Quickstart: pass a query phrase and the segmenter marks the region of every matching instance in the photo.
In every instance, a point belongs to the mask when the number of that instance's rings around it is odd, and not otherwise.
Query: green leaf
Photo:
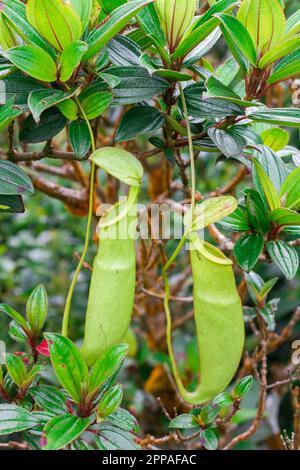
[[[48,311],[48,300],[46,291],[44,285],[39,285],[34,289],[27,302],[26,309],[26,314],[28,322],[33,333],[37,333],[41,331],[45,323]]]
[[[37,143],[44,142],[50,140],[63,130],[67,121],[65,117],[57,108],[52,108],[45,111],[41,117],[40,121],[37,125],[34,120],[32,116],[28,116],[22,124],[19,136],[21,141],[25,143]]]
[[[169,426],[172,429],[193,429],[199,427],[199,424],[195,416],[191,414],[181,414],[170,421]]]
[[[81,21],[82,27],[82,31],[84,32],[88,26],[89,24],[93,6],[93,0],[70,0],[70,4],[73,9],[75,10],[79,17]]]
[[[292,36],[300,32],[300,10],[297,10],[296,12],[287,19],[286,26],[286,33],[288,36]]]
[[[236,210],[238,202],[234,197],[230,196],[221,196],[207,199],[198,205],[196,207],[192,230],[200,230],[208,226],[217,222],[223,218],[229,215]],[[191,227],[191,220],[192,212],[190,209],[186,214],[184,219],[184,223],[186,227]]]
[[[272,211],[281,207],[281,202],[278,194],[274,185],[272,181],[262,166],[256,159],[255,159],[253,160],[256,173],[263,192],[265,196],[269,206]]]
[[[200,437],[200,441],[204,447],[208,450],[216,450],[218,447],[218,439],[215,433],[212,429],[209,428],[202,431],[201,430]]]
[[[269,304],[267,304],[263,307],[258,310],[260,315],[266,323],[268,331],[274,332],[276,328],[275,313],[273,306],[270,302]]]
[[[136,418],[128,411],[126,409],[118,408],[114,413],[109,416],[109,422],[113,424],[112,425],[117,427],[125,431],[129,431],[136,432],[138,431],[138,424]]]
[[[17,312],[12,308],[9,306],[5,304],[0,304],[0,312],[2,312],[14,320],[20,325],[22,326],[25,331],[27,331],[29,330],[28,325],[24,318]]]
[[[247,234],[241,237],[235,244],[234,250],[234,254],[238,263],[246,272],[250,272],[256,264],[262,252],[264,244],[264,236],[260,233],[253,234]]]
[[[38,419],[31,413],[24,408],[11,404],[0,404],[0,435],[6,435],[20,432],[29,429],[36,427],[39,423]]]
[[[30,393],[33,399],[37,404],[40,408],[50,413],[57,415],[66,414],[68,411],[66,404],[67,398],[63,393],[52,386],[42,385],[37,386],[30,389]]]
[[[262,140],[264,145],[270,148],[275,152],[277,152],[281,150],[287,145],[288,145],[290,137],[288,132],[280,128],[271,128],[263,131],[261,135]]]
[[[259,62],[259,68],[264,69],[273,63],[292,52],[300,46],[300,37],[294,37],[296,38],[287,39],[283,41],[265,54],[262,57]]]
[[[9,334],[10,336],[13,340],[14,341],[21,343],[27,342],[28,340],[28,338],[23,329],[17,322],[13,320],[10,324],[9,327]]]
[[[225,85],[219,80],[215,76],[211,76],[207,81],[206,84],[208,92],[206,96],[219,98],[230,101],[237,104],[241,106],[251,106],[251,107],[255,106],[255,103],[248,101],[243,101],[239,95],[233,91],[230,87]]]
[[[150,106],[138,106],[131,109],[124,114],[120,122],[119,126],[117,130],[115,139],[117,142],[128,141],[140,135],[145,133],[154,132],[163,126],[165,119],[161,112],[155,108]]]
[[[99,436],[96,440],[97,447],[102,450],[140,450],[140,448],[135,442],[135,437],[133,434],[123,430],[114,428],[111,424],[103,424],[100,428],[99,432]]]
[[[243,24],[235,17],[223,14],[219,14],[221,15],[216,15],[219,17],[227,31],[230,36],[242,53],[249,61],[252,65],[256,66],[257,62],[257,55],[255,46],[251,37],[249,33]]]
[[[123,390],[122,385],[118,384],[109,388],[103,395],[99,404],[98,411],[98,415],[102,418],[106,418],[115,412],[120,406],[123,399]]]
[[[161,27],[158,15],[156,10],[154,4],[149,4],[138,13],[137,16],[138,21],[144,31],[147,35],[149,37],[157,44],[163,48],[166,44],[166,38],[164,33]]]
[[[57,75],[56,65],[52,58],[46,51],[39,47],[34,45],[23,45],[12,48],[5,52],[5,56],[18,68],[30,76],[39,80],[46,82],[52,82],[56,81]]]
[[[13,120],[21,114],[22,114],[22,111],[18,109],[14,109],[13,107],[13,103],[14,102],[10,101],[3,105],[0,105],[0,131],[1,131],[7,127]]]
[[[92,369],[90,377],[89,386],[89,393],[94,393],[118,370],[120,366],[127,354],[128,348],[128,344],[117,344],[119,345],[114,345],[105,350],[101,356],[98,359]]]
[[[246,376],[237,383],[234,388],[233,393],[234,397],[240,399],[244,397],[248,392],[252,386],[254,381],[253,376]]]
[[[131,186],[139,187],[143,176],[143,168],[139,160],[130,153],[120,148],[104,147],[97,150],[91,155],[90,160],[109,174],[117,178],[121,181]]]
[[[281,208],[274,211],[269,215],[269,219],[270,221],[275,223],[280,226],[300,226],[300,214],[290,209],[282,208]]]
[[[84,120],[78,120],[74,121],[70,124],[69,129],[69,137],[70,143],[74,152],[76,156],[80,158],[84,158],[90,150],[91,144],[91,139],[88,126]]]
[[[278,125],[292,127],[300,128],[300,110],[295,108],[276,108],[272,109],[265,109],[261,111],[256,111],[247,116],[251,119],[256,122],[260,122]]]
[[[62,101],[56,105],[56,106],[66,119],[73,121],[77,120],[79,111],[78,107],[76,103],[73,99],[67,99],[63,101]]]
[[[118,35],[111,39],[107,45],[107,51],[111,60],[114,65],[121,66],[131,66],[140,65],[140,57],[142,54],[140,47],[133,41],[126,36]]]
[[[244,208],[240,206],[232,213],[232,214],[226,217],[222,220],[218,222],[225,230],[227,230],[235,232],[242,232],[250,230],[251,227],[250,227],[246,212]]]
[[[0,195],[34,194],[34,188],[30,179],[24,171],[24,170],[12,162],[8,161],[0,160]]]
[[[272,48],[273,49],[283,38],[285,34],[286,22],[284,13],[279,1],[275,0],[243,0],[237,14],[237,17],[241,23],[245,26],[250,34],[255,45],[259,53]]]
[[[283,241],[272,241],[267,243],[267,250],[273,261],[281,270],[284,274],[287,280],[291,280],[296,276],[299,266],[299,257],[297,251],[292,247]]]
[[[61,449],[76,439],[89,427],[90,423],[90,418],[82,418],[68,414],[59,416],[55,417],[49,421],[46,425],[44,429],[44,434],[46,441],[46,445],[42,448],[45,450],[57,450]]]
[[[46,40],[39,34],[35,28],[30,25],[27,19],[26,14],[26,6],[18,0],[2,0],[1,2],[3,5],[2,12],[10,22],[12,26],[16,31],[21,38],[27,43],[39,46],[50,54],[55,59],[55,52]]]
[[[274,278],[265,283],[263,287],[259,293],[262,298],[265,299],[266,299],[268,295],[271,291],[278,281],[278,278]]]
[[[64,92],[60,90],[50,89],[45,89],[43,90],[36,90],[30,93],[28,100],[28,106],[36,123],[39,123],[41,115],[44,111],[66,100],[75,94],[72,92]]]
[[[192,31],[184,38],[176,49],[173,55],[174,60],[175,59],[180,57],[184,57],[196,47],[205,39],[217,28],[221,21],[217,18],[211,18],[205,23],[201,25],[196,29]]]
[[[265,203],[262,198],[259,192],[253,189],[246,189],[244,192],[248,219],[252,228],[256,229],[264,233],[268,233],[270,229],[270,224],[268,220],[268,212],[265,206]]]
[[[257,150],[255,153],[256,159],[260,164],[264,170],[271,180],[278,194],[279,194],[281,187],[288,175],[288,172],[285,164],[282,158],[271,149],[263,145],[256,145]],[[254,167],[253,176],[253,180],[254,184],[261,193],[262,197],[263,195],[257,177],[256,173],[256,169]]]
[[[60,0],[29,0],[27,3],[26,12],[27,18],[31,25],[54,47],[58,50],[61,51],[72,42],[79,39],[82,34],[82,27],[80,18],[76,12],[70,5],[65,3]]]
[[[299,205],[300,201],[300,167],[296,168],[287,178],[282,186],[280,193],[280,196],[283,201],[284,206],[289,209],[293,208]]]
[[[87,118],[90,120],[94,119],[102,114],[107,109],[111,102],[113,97],[112,93],[107,91],[101,92],[96,92],[87,96],[80,100],[85,113]]]
[[[268,80],[268,83],[271,84],[275,83],[278,81],[285,80],[296,75],[298,75],[299,71],[300,63],[300,49],[298,49],[289,54],[276,64],[271,75]]]
[[[162,93],[168,89],[170,85],[167,81],[159,77],[155,77],[151,76],[147,69],[142,67],[137,67],[114,67],[110,68],[110,74],[118,78],[120,82],[114,89],[114,99],[113,104],[120,105],[133,104],[150,99]]]
[[[8,354],[8,352],[5,356],[6,364],[8,372],[13,381],[18,387],[22,387],[22,386],[26,379],[27,375],[26,367],[25,367],[24,363],[21,358],[13,354]]]
[[[217,417],[219,413],[220,409],[219,405],[217,405],[215,401],[209,403],[201,409],[201,411],[198,420],[206,425],[208,425],[214,422]]]
[[[74,70],[78,67],[84,54],[87,50],[88,46],[85,42],[79,40],[71,43],[64,49],[60,57],[60,66],[59,77],[61,82],[66,82],[70,79],[72,75]]]
[[[234,157],[239,155],[243,150],[247,144],[246,140],[241,136],[237,134],[227,131],[220,129],[215,128],[217,127],[213,127],[208,130],[208,134],[211,139],[216,145],[219,150],[228,158]]]
[[[82,394],[82,386],[88,381],[88,368],[78,349],[69,339],[57,334],[52,334],[48,333],[44,335],[48,343],[52,363],[54,371],[61,385],[65,388],[76,403],[80,402]]]
[[[23,202],[22,196],[16,195],[8,196],[4,195],[0,195],[0,213],[23,213],[25,210]]]
[[[133,0],[130,2],[125,4],[114,10],[104,25],[100,26],[98,29],[94,29],[87,38],[87,42],[89,46],[88,50],[84,56],[84,60],[88,60],[95,55],[118,33],[127,25],[131,18],[137,14],[140,10],[142,8],[152,2],[152,0]]]

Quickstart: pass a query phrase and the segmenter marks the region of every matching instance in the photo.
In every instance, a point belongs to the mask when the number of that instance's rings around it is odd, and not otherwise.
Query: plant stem
[[[94,199],[95,177],[96,170],[95,165],[92,161],[91,165],[90,182],[89,207],[88,217],[85,236],[85,240],[83,252],[76,269],[75,274],[70,286],[66,300],[63,318],[62,333],[64,336],[68,337],[68,331],[70,312],[72,300],[75,288],[77,281],[85,260],[89,246],[90,235],[93,215]],[[96,149],[95,139],[92,127],[80,102],[77,97],[75,99],[77,104],[85,120],[89,130],[91,141],[92,149],[93,154]]]

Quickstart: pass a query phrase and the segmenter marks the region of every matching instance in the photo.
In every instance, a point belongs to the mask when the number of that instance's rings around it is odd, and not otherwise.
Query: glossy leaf
[[[284,206],[289,209],[291,209],[299,205],[300,201],[300,167],[289,174],[287,178],[281,188],[280,195],[283,201]]]
[[[45,450],[57,450],[61,449],[76,439],[87,429],[90,424],[90,418],[82,418],[68,414],[64,414],[56,417],[50,420],[46,425],[44,429],[44,434],[46,445],[42,448]]]
[[[250,272],[255,266],[262,252],[264,244],[264,239],[261,233],[254,234],[248,234],[241,237],[235,244],[234,250],[234,254],[239,264],[246,272]]]
[[[26,309],[26,316],[32,332],[37,333],[41,331],[45,323],[47,317],[48,309],[48,300],[46,291],[43,285],[39,285],[34,289],[27,302]]]
[[[88,47],[87,43],[78,40],[72,42],[65,47],[60,57],[60,66],[59,77],[62,82],[66,82],[70,79],[72,75],[74,70],[78,67],[80,63],[82,58]]]
[[[272,181],[258,161],[254,159],[254,165],[263,193],[265,196],[269,206],[272,211],[281,207],[281,202],[278,194],[274,185]]]
[[[119,368],[121,364],[126,356],[128,349],[128,344],[119,344],[112,346],[106,350],[104,352],[99,358],[96,362],[91,372],[89,384],[89,392],[94,392],[112,376]]]
[[[79,403],[81,398],[83,384],[87,382],[88,378],[88,370],[85,362],[76,346],[68,339],[60,335],[47,333],[45,337],[48,343],[49,347],[52,365],[57,378],[61,384],[68,392],[76,403]]]
[[[167,81],[159,77],[154,77],[149,74],[148,70],[142,67],[112,67],[110,70],[110,74],[118,78],[120,82],[114,89],[114,99],[113,103],[118,105],[133,104],[141,102],[163,93],[170,86]]]
[[[135,442],[135,437],[133,434],[123,430],[115,428],[108,424],[103,424],[100,429],[99,436],[96,440],[97,447],[102,450],[139,450],[140,448]]]
[[[21,111],[18,109],[14,109],[11,101],[10,101],[3,105],[0,105],[0,131],[1,131],[7,127],[13,120],[21,114]]]
[[[282,208],[274,211],[270,214],[269,219],[271,221],[276,223],[277,225],[282,226],[300,226],[300,214],[292,210],[284,208]]]
[[[99,404],[98,411],[98,416],[102,418],[106,418],[112,414],[117,410],[121,403],[123,398],[123,389],[121,385],[117,384],[108,389],[103,395]]]
[[[248,231],[250,228],[249,222],[247,217],[247,213],[243,207],[239,206],[232,214],[226,217],[220,221],[218,222],[225,230],[241,232]]]
[[[34,194],[34,188],[30,179],[23,169],[11,162],[2,160],[0,162],[0,195]]]
[[[211,139],[216,145],[221,152],[228,158],[230,158],[239,155],[245,147],[247,142],[243,137],[237,134],[237,135],[229,131],[227,131],[220,129],[215,128],[217,127],[213,127],[208,130],[208,134]]]
[[[257,56],[256,49],[254,45],[253,41],[249,33],[243,24],[235,17],[223,14],[218,15],[227,31],[230,36],[242,53],[249,61],[252,65],[256,65],[257,61]]]
[[[170,428],[177,429],[193,429],[199,427],[199,424],[195,416],[191,414],[182,414],[172,419],[169,425]]]
[[[114,413],[109,416],[109,422],[116,426],[125,431],[129,431],[136,432],[138,431],[138,426],[137,419],[128,411],[126,409],[118,408]]]
[[[5,357],[7,369],[9,374],[13,381],[18,387],[22,387],[22,386],[26,379],[27,373],[24,363],[20,357],[13,354],[6,354]]]
[[[107,50],[110,58],[113,64],[119,66],[131,66],[140,65],[140,57],[142,54],[140,47],[134,42],[126,36],[118,35],[111,39],[107,45]]]
[[[296,276],[299,266],[299,257],[297,251],[292,247],[283,241],[272,241],[267,243],[267,250],[273,261],[281,270],[284,274],[287,280],[291,280]]]
[[[38,419],[31,413],[24,408],[11,404],[0,404],[0,435],[6,435],[20,432],[29,429],[33,428],[39,424]]]
[[[93,0],[69,0],[69,2],[74,11],[77,13],[81,21],[82,27],[82,28],[83,33],[88,26],[92,12],[93,4]]]
[[[300,110],[295,108],[277,108],[273,109],[266,109],[256,111],[247,116],[255,122],[260,122],[291,127],[300,128]]]
[[[164,123],[165,119],[161,112],[155,108],[150,106],[138,106],[131,109],[124,114],[121,120],[118,128],[116,134],[115,140],[119,142],[126,141],[130,140],[140,135],[145,133],[154,132],[162,127]]]
[[[18,68],[30,76],[39,80],[46,82],[55,82],[57,74],[56,65],[52,58],[46,51],[41,48],[37,46],[31,45],[21,45],[8,50],[5,54],[8,59]]]
[[[12,308],[9,306],[5,304],[0,304],[0,312],[4,313],[5,314],[15,321],[24,328],[25,332],[26,330],[28,331],[29,330],[28,325],[24,318],[17,312]]]
[[[59,0],[28,0],[26,10],[28,20],[33,27],[54,47],[58,50],[61,51],[72,42],[78,40],[82,33],[82,27],[80,18],[73,8],[70,5]]]
[[[87,118],[90,120],[94,119],[101,115],[107,109],[111,102],[113,97],[112,93],[107,91],[101,92],[96,92],[85,97],[81,100],[81,104],[83,108]]]
[[[273,63],[292,52],[300,46],[300,37],[294,37],[296,38],[287,39],[283,41],[275,47],[265,54],[263,56],[260,60],[258,66],[262,69],[266,68]]]
[[[54,106],[55,106],[71,97],[75,93],[71,92],[64,92],[60,90],[50,89],[45,89],[43,90],[37,90],[30,93],[28,100],[28,106],[36,123],[39,123],[41,115],[44,111]]]
[[[87,154],[90,149],[91,145],[91,139],[88,127],[85,121],[78,119],[70,124],[69,129],[69,137],[70,143],[74,152],[76,156],[80,158],[84,158]]]
[[[89,46],[89,50],[85,53],[84,58],[85,60],[89,59],[96,54],[118,33],[127,25],[131,18],[137,14],[140,9],[152,2],[152,0],[132,0],[132,1],[115,9],[110,16],[107,21],[103,25],[91,32],[87,38],[87,42]]]
[[[240,399],[246,395],[252,386],[254,381],[253,376],[246,376],[238,382],[238,383],[234,388],[233,392],[235,397],[239,399]]]
[[[137,16],[139,23],[144,31],[149,37],[155,41],[155,43],[162,47],[164,47],[166,43],[166,38],[164,33],[161,27],[158,15],[156,10],[154,4],[150,4],[145,7],[139,12]]]

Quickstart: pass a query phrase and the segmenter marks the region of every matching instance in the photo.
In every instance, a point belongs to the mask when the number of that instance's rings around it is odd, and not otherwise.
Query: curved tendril
[[[85,241],[83,250],[82,255],[77,266],[76,270],[67,295],[63,317],[62,334],[68,338],[68,331],[70,312],[72,300],[75,288],[77,281],[85,260],[89,246],[91,228],[93,215],[94,199],[95,178],[96,168],[94,162],[91,163],[90,182],[89,207],[87,223],[85,235]],[[92,127],[88,118],[78,98],[75,96],[75,100],[87,124],[91,140],[92,152],[93,154],[96,150],[96,147],[94,135]]]

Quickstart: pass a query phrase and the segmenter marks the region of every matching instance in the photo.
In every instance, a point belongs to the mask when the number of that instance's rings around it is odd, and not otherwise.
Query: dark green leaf
[[[4,195],[0,195],[0,213],[23,213],[25,210],[23,201],[22,196],[16,195],[8,196]]]
[[[272,241],[267,243],[267,250],[273,261],[281,270],[284,274],[287,280],[292,280],[296,276],[299,266],[299,257],[297,251],[292,247],[283,241]]]
[[[245,271],[250,272],[256,264],[262,252],[264,244],[264,238],[262,234],[258,233],[254,234],[248,234],[241,237],[235,244],[234,250],[234,254],[239,264]]]
[[[236,156],[240,154],[246,145],[246,140],[242,136],[233,134],[229,131],[218,129],[213,127],[208,130],[208,134],[211,139],[216,145],[221,152],[228,158]]]
[[[166,43],[166,38],[164,33],[161,27],[158,15],[154,4],[148,5],[139,12],[137,16],[139,22],[142,28],[147,35],[149,37],[153,40],[155,44],[157,44],[162,47],[164,47]]]
[[[135,437],[133,434],[123,430],[114,428],[114,427],[108,424],[103,424],[100,429],[99,436],[96,440],[97,445],[99,449],[104,450],[140,450],[139,446],[135,442]]]
[[[249,222],[247,217],[247,213],[245,209],[243,207],[239,206],[234,213],[233,213],[227,217],[218,222],[225,230],[241,232],[248,231],[250,228]]]
[[[90,150],[91,144],[91,139],[89,129],[86,122],[83,120],[76,120],[71,123],[69,127],[69,137],[70,143],[76,156],[80,158],[84,158]]]
[[[165,80],[158,77],[152,77],[148,71],[148,70],[142,67],[135,67],[113,67],[109,69],[110,74],[120,79],[120,83],[113,89],[114,97],[113,104],[123,105],[126,104],[133,104],[147,100],[164,92],[171,85]]]
[[[39,123],[40,124],[36,124],[32,116],[27,117],[22,124],[19,136],[21,141],[27,143],[37,143],[44,142],[50,140],[60,132],[65,126],[67,119],[63,115],[58,109],[53,108],[48,110],[44,112]]]
[[[38,425],[39,423],[38,419],[31,413],[24,408],[11,404],[0,404],[0,435],[6,435],[19,432],[28,429],[32,428]]]
[[[260,111],[256,111],[248,116],[251,119],[256,122],[260,122],[291,127],[300,128],[300,110],[295,108],[277,108],[273,109],[264,109]]]
[[[63,393],[52,386],[43,385],[39,385],[30,389],[30,393],[32,397],[39,407],[44,410],[54,414],[54,415],[65,414],[69,411],[68,410],[66,404],[67,398]]]
[[[0,304],[0,312],[2,312],[4,313],[14,320],[20,325],[24,328],[25,332],[27,330],[28,332],[29,328],[28,325],[25,319],[17,312],[12,308],[9,306],[5,304]]]
[[[139,66],[140,64],[139,60],[142,52],[139,46],[133,41],[127,37],[121,35],[117,35],[108,43],[107,48],[108,53],[112,63],[118,66],[132,66],[136,65]]]
[[[118,33],[127,25],[131,18],[137,14],[141,8],[149,4],[153,0],[134,0],[129,3],[127,3],[114,10],[106,22],[100,27],[95,29],[91,32],[87,38],[87,42],[89,46],[89,50],[85,53],[84,58],[85,60],[89,59],[95,55]]]
[[[54,106],[64,101],[73,96],[74,92],[64,92],[60,90],[56,90],[49,88],[51,89],[36,90],[30,93],[28,100],[28,106],[36,123],[39,123],[41,115],[45,110]]]
[[[138,106],[131,109],[124,114],[120,122],[116,135],[116,141],[122,142],[130,140],[140,135],[145,133],[154,132],[160,128],[161,128],[164,123],[164,116],[156,108],[149,106]]]
[[[82,395],[82,385],[88,381],[88,371],[87,366],[78,349],[69,339],[57,334],[46,333],[45,337],[48,343],[50,352],[51,359],[54,371],[60,383],[68,392],[76,403],[79,403]]]
[[[0,194],[3,195],[34,194],[34,188],[30,179],[27,175],[22,168],[13,163],[8,161],[0,160]]]

